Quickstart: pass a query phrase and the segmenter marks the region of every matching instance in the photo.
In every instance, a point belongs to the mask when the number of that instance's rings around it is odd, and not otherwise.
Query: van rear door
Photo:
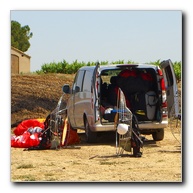
[[[92,104],[94,112],[95,123],[99,118],[99,98],[98,94],[100,81],[99,78],[99,69],[100,65],[101,64],[97,63],[95,68],[93,72],[92,83]]]
[[[168,117],[174,117],[172,116],[178,117],[179,113],[179,106],[178,91],[177,82],[174,70],[173,65],[170,59],[168,60],[162,61],[160,64],[160,66],[162,69],[165,82],[166,90],[167,99],[168,111]]]

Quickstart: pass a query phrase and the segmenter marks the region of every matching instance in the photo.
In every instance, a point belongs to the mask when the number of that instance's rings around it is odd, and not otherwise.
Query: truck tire
[[[153,140],[156,141],[160,141],[164,139],[164,129],[159,129],[157,130],[156,131],[156,132],[152,134]]]
[[[85,118],[84,123],[85,128],[86,140],[87,143],[95,143],[97,139],[97,133],[91,131],[90,128],[87,118]]]

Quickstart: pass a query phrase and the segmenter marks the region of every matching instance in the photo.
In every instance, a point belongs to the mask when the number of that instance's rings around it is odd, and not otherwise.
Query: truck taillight
[[[167,107],[167,98],[165,84],[163,76],[160,80],[160,85],[162,92],[162,107]]]
[[[158,71],[158,75],[161,76],[163,76],[162,70],[160,68],[156,71]]]
[[[158,74],[160,77],[160,86],[162,94],[162,118],[166,118],[168,117],[167,104],[167,99],[166,90],[165,83],[162,70],[160,69],[158,69]]]
[[[166,90],[165,86],[165,82],[163,76],[160,81],[161,90],[164,91]]]

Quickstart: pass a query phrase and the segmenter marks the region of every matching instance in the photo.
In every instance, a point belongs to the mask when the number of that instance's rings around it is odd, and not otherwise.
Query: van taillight
[[[163,77],[163,73],[161,69],[158,69],[158,74],[160,77],[160,84],[162,95],[162,118],[167,118],[168,115],[167,110],[167,98],[166,91],[165,82]]]
[[[160,68],[156,71],[158,71],[158,75],[163,76],[162,70]]]
[[[161,90],[163,91],[164,90],[165,91],[166,90],[165,85],[165,83],[164,78],[161,78],[160,82]]]
[[[160,85],[162,93],[162,107],[167,107],[167,98],[165,84],[163,76],[160,80]]]

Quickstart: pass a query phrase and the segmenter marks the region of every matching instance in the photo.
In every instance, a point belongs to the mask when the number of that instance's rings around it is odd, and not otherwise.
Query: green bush
[[[181,62],[175,62],[173,63],[174,67],[174,70],[176,75],[177,81],[180,81],[181,79],[181,75],[182,69]]]
[[[83,66],[93,66],[97,63],[95,62],[89,62],[87,63],[83,62],[79,62],[76,60],[70,64],[64,60],[61,62],[56,63],[54,62],[49,63],[41,65],[41,69],[40,71],[36,71],[36,73],[40,74],[45,73],[58,73],[71,74],[75,74],[78,70],[80,68]],[[174,67],[174,70],[176,75],[177,81],[180,81],[181,79],[181,62],[175,62],[173,63]],[[123,64],[125,63],[124,60],[120,60],[116,61],[110,63],[114,64]],[[149,62],[154,65],[159,66],[161,61],[159,60],[158,60],[154,62]],[[102,61],[101,60],[100,65],[106,65],[110,62],[107,61]],[[126,63],[130,64],[135,62],[128,60]]]

